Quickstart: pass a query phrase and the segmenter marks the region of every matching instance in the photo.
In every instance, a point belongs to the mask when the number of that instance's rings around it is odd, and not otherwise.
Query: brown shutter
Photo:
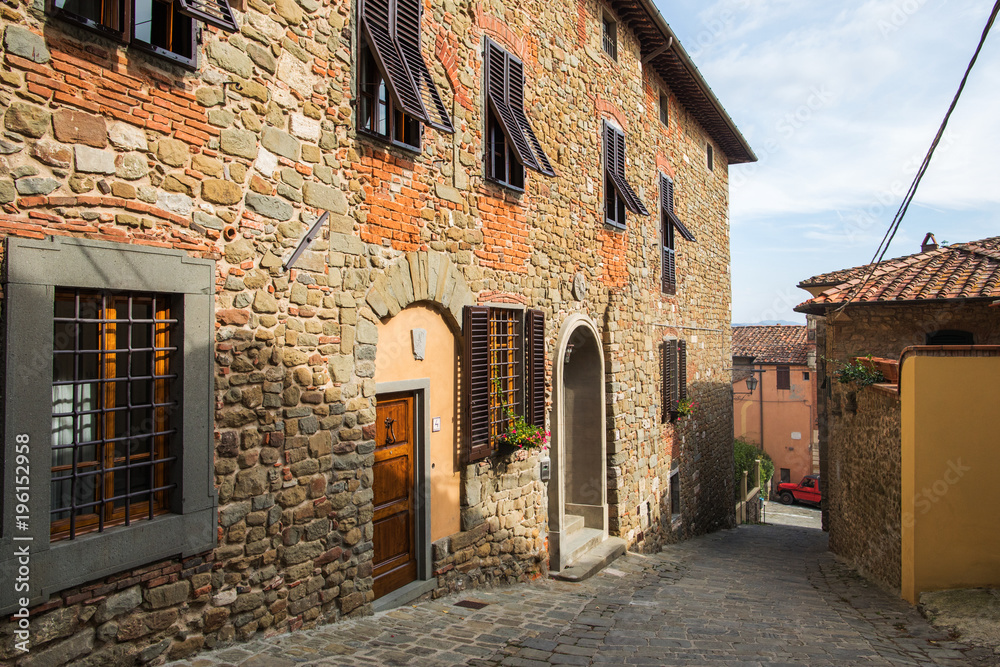
[[[671,413],[677,410],[677,367],[678,345],[676,340],[668,340],[663,343],[663,422],[670,421]]]
[[[672,181],[665,177],[661,176],[661,207],[666,214],[669,220],[685,240],[692,242],[696,240],[694,236],[690,231],[680,220],[676,214],[674,204],[674,185]]]
[[[516,120],[524,139],[530,146],[533,153],[532,163],[522,161],[525,167],[529,167],[547,176],[554,176],[555,173],[536,136],[528,120],[524,106],[524,80],[523,65],[520,60],[508,54],[507,59],[508,72],[507,83],[508,101],[510,110]]]
[[[526,359],[525,370],[526,406],[525,419],[529,424],[543,428],[545,427],[545,317],[544,312],[536,310],[528,310],[526,316]]]
[[[489,421],[490,371],[488,346],[489,342],[489,308],[468,305],[464,310],[465,365],[466,400],[465,419],[464,427],[466,460],[470,463],[487,457],[491,451]]]
[[[508,77],[512,57],[492,41],[486,40],[487,95],[506,138],[514,149],[522,165],[538,171],[539,167],[512,110],[508,94],[510,83]],[[520,83],[523,85],[523,75]]]
[[[608,142],[612,151],[609,156],[612,179],[627,208],[634,213],[649,216],[648,211],[628,182],[625,176],[625,135],[606,123],[605,128],[610,137]]]
[[[449,115],[423,57],[421,46],[421,0],[395,0],[395,36],[398,47],[415,85],[415,92],[420,97],[422,114],[411,113],[436,129],[449,133],[455,132]]]
[[[687,372],[686,343],[685,339],[677,341],[678,389],[678,400],[683,400],[687,398]]]
[[[227,32],[237,32],[238,28],[228,0],[178,0],[178,10],[182,14]]]

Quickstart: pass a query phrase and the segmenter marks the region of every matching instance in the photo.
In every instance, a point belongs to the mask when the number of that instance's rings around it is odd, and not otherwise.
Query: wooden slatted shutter
[[[410,113],[436,129],[449,133],[455,133],[450,117],[423,57],[421,46],[421,14],[422,2],[418,0],[395,0],[395,34],[396,42],[415,85],[415,91],[420,99],[422,114]]]
[[[238,28],[228,0],[178,0],[178,11],[182,14],[227,32],[237,32]]]
[[[612,177],[620,195],[625,203],[627,209],[634,213],[649,216],[648,211],[628,182],[625,175],[626,158],[625,154],[626,146],[624,134],[613,127],[606,125],[606,131],[609,132],[613,159]]]
[[[509,97],[510,82],[509,77],[512,56],[488,39],[486,45],[487,83],[487,95],[507,139],[517,154],[522,165],[537,170],[539,166],[513,112]],[[519,85],[523,85],[523,74]]]
[[[660,181],[661,207],[661,241],[662,245],[661,262],[661,291],[666,294],[676,294],[676,271],[674,237],[674,228],[668,212],[673,208],[673,184],[671,180],[661,175]]]
[[[489,333],[489,311],[487,307],[467,306],[464,311],[465,367],[466,401],[464,433],[466,461],[470,463],[483,459],[491,454],[489,403],[490,394]]]
[[[547,176],[554,176],[555,173],[528,120],[524,106],[524,87],[525,83],[522,62],[508,54],[508,101],[512,112],[526,141],[530,145],[534,155],[534,165],[525,163],[525,165]]]
[[[677,341],[678,391],[678,401],[683,400],[687,398],[687,372],[686,343],[685,339]]]
[[[525,387],[526,391],[525,408],[525,419],[529,424],[543,428],[545,427],[545,317],[544,312],[537,310],[529,310],[526,314],[525,338],[526,342],[525,367]]]
[[[677,378],[678,368],[677,363],[678,345],[676,340],[668,340],[663,343],[663,422],[669,421],[672,413],[676,411],[678,399],[677,394]]]

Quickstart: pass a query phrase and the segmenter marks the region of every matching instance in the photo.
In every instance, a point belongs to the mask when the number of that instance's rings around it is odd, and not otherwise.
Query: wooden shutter
[[[538,164],[512,110],[508,96],[509,86],[508,77],[512,56],[491,41],[486,39],[487,95],[506,138],[517,154],[520,161],[523,166],[538,170]],[[523,75],[521,83],[523,86]]]
[[[605,122],[606,141],[607,167],[618,192],[625,204],[626,208],[634,213],[648,216],[649,212],[625,178],[625,139],[624,134]]]
[[[670,222],[686,241],[693,242],[696,240],[693,234],[680,220],[675,213],[674,202],[674,184],[670,179],[661,175],[661,208],[665,213]]]
[[[676,272],[674,238],[674,228],[668,213],[672,208],[673,202],[673,183],[668,178],[661,176],[660,181],[661,207],[661,242],[662,246],[661,259],[661,291],[666,294],[676,294]]]
[[[178,0],[178,9],[179,13],[220,29],[227,32],[237,32],[238,28],[228,0]]]
[[[422,114],[410,113],[436,129],[450,133],[455,132],[449,115],[423,57],[421,46],[421,12],[422,4],[420,0],[395,0],[395,33],[396,43],[415,85],[415,92],[419,97]]]
[[[526,314],[525,338],[526,342],[525,367],[525,385],[526,391],[525,410],[525,419],[529,424],[543,428],[545,424],[545,319],[544,312],[536,310],[529,310]]]
[[[687,373],[686,342],[684,339],[677,341],[677,362],[678,370],[677,374],[678,380],[678,401],[683,400],[687,398]]]
[[[676,340],[669,340],[664,342],[663,347],[662,377],[663,385],[663,411],[662,421],[666,422],[670,420],[672,412],[677,410],[677,359],[678,345]]]
[[[554,176],[555,173],[528,120],[524,106],[524,80],[523,65],[520,60],[508,54],[507,59],[508,72],[507,83],[508,100],[510,111],[516,120],[524,139],[530,146],[534,156],[531,164],[523,162],[524,166],[529,167],[547,176]]]
[[[465,421],[465,451],[467,463],[477,461],[489,456],[491,450],[489,422],[490,372],[489,357],[489,311],[488,307],[467,306],[464,310],[465,367],[466,400]]]

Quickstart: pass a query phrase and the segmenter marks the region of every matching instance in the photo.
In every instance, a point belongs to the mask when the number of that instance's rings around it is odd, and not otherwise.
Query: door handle
[[[395,420],[387,417],[384,421],[384,424],[387,430],[385,442],[384,445],[391,445],[395,443],[396,439],[393,432],[393,427]]]

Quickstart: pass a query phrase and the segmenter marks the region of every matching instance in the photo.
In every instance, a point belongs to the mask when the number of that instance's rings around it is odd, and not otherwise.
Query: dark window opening
[[[172,389],[177,377],[171,360],[178,350],[173,342],[178,322],[172,316],[168,296],[59,289],[55,295],[52,401],[51,540],[72,539],[82,534],[167,513],[170,491],[175,488],[168,474],[173,457],[169,443],[176,430],[171,420],[179,406]]]
[[[790,390],[790,368],[787,366],[777,366],[776,373],[777,389],[782,390]]]
[[[194,20],[180,13],[178,2],[165,2],[161,0],[134,0],[133,31],[133,40],[137,46],[145,47],[153,52],[180,63],[193,65],[196,53]]]
[[[712,144],[706,144],[706,157],[707,167],[710,171],[714,170],[714,150]]]
[[[669,479],[670,489],[670,506],[671,514],[675,517],[681,513],[680,492],[680,482],[679,469],[675,469],[670,475]]]
[[[659,99],[659,118],[661,123],[664,127],[668,127],[669,115],[668,95],[661,93]]]
[[[974,336],[972,332],[961,330],[939,330],[926,335],[926,345],[974,345]]]
[[[806,371],[804,372],[803,373],[803,380],[808,381],[810,378],[810,372]]]
[[[611,174],[607,172],[605,182],[606,195],[605,218],[605,222],[609,225],[622,229],[626,227],[626,211],[625,202],[618,192]]]
[[[617,25],[615,21],[607,16],[604,16],[602,22],[602,42],[605,53],[615,60],[617,60]]]
[[[780,468],[780,483],[786,483],[790,482],[790,469],[786,468]]]
[[[518,159],[513,148],[507,141],[502,128],[491,108],[488,113],[487,124],[488,131],[490,168],[487,175],[492,179],[518,189],[524,189],[524,168]]]
[[[398,109],[366,40],[361,41],[359,57],[359,128],[368,133],[418,151],[421,144],[421,124],[418,120]]]

